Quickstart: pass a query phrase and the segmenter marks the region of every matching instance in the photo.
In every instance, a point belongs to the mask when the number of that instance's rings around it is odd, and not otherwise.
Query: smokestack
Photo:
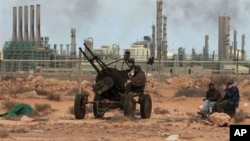
[[[220,15],[219,18],[219,44],[218,48],[219,56],[219,60],[227,60],[231,59],[229,57],[229,52],[230,40],[229,36],[231,35],[229,34],[230,28],[230,17],[227,15]]]
[[[162,41],[162,0],[157,0],[157,58],[160,59],[162,50],[162,43],[161,45]]]
[[[71,57],[74,58],[76,57],[76,30],[77,29],[73,28],[71,30]]]
[[[208,55],[209,49],[209,35],[205,35],[205,44],[204,51],[203,55],[204,53],[203,57],[204,55],[204,59],[206,62],[209,58],[209,53]]]
[[[24,41],[28,41],[28,6],[25,6],[24,9]]]
[[[18,19],[19,23],[18,21],[18,41],[23,41],[23,37],[22,28],[22,20],[23,10],[21,6],[19,6],[19,8],[18,15],[19,13]]]
[[[54,54],[56,57],[57,53],[57,46],[58,45],[54,44]]]
[[[31,5],[30,8],[30,41],[34,42],[32,41],[36,40],[34,38],[34,5]]]
[[[243,51],[241,53],[242,61],[245,61],[245,57],[246,59],[245,54],[245,35],[243,33],[242,38],[242,44],[241,47],[242,45],[241,49],[242,47],[241,51]]]
[[[66,55],[69,55],[69,44],[67,44],[66,47]]]
[[[62,57],[63,53],[63,44],[60,44],[60,54]]]
[[[208,52],[209,44],[208,40],[209,42],[209,35],[205,35],[205,48],[206,52]]]
[[[232,60],[234,56],[233,55],[233,42],[232,45],[230,47],[230,52],[229,55],[230,53],[230,57]]]
[[[17,7],[13,7],[13,30],[12,37],[12,41],[15,42],[17,41]]]
[[[163,32],[162,45],[163,59],[166,60],[167,58],[167,31],[166,26],[167,28],[166,24],[167,26],[167,17],[165,16],[162,18],[164,19],[163,24]]]
[[[155,25],[152,25],[152,37],[151,50],[151,54],[154,58],[155,56]]]
[[[41,38],[40,29],[40,5],[36,5],[36,41],[40,42]]]
[[[237,58],[237,32],[235,29],[234,34],[234,39],[233,50],[234,58],[232,59],[236,60]]]

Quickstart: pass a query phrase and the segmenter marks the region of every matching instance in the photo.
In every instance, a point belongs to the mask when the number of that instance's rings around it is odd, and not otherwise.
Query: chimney
[[[57,46],[58,45],[54,44],[54,54],[56,57],[57,53]]]
[[[229,52],[230,40],[230,17],[227,15],[220,15],[219,18],[219,31],[218,29],[219,33],[218,35],[219,39],[218,37],[219,44],[218,45],[218,50],[219,60],[230,60]]]
[[[19,13],[18,19],[19,23],[18,21],[18,41],[23,41],[23,37],[22,28],[22,20],[23,10],[21,6],[19,6],[19,8],[18,15]]]
[[[167,58],[167,18],[165,15],[163,18],[163,34],[162,43],[162,47],[163,59],[166,60]]]
[[[69,55],[69,44],[67,44],[66,47],[66,55]]]
[[[242,38],[242,42],[241,53],[242,61],[245,61],[246,57],[245,56],[245,35],[243,33]]]
[[[49,41],[49,37],[45,37],[45,44],[48,44]]]
[[[209,57],[209,52],[208,54],[209,50],[209,35],[205,35],[205,45],[203,55],[204,57],[202,58],[206,61],[208,61]]]
[[[13,30],[12,37],[12,41],[15,42],[17,41],[17,7],[13,7]]]
[[[152,39],[151,52],[151,56],[155,57],[155,25],[152,25]]]
[[[63,53],[63,44],[60,44],[60,54],[62,57]]]
[[[36,5],[36,41],[40,42],[41,38],[40,29],[40,5]]]
[[[71,30],[71,57],[74,58],[76,57],[76,30],[77,29],[73,28]]]
[[[28,41],[28,6],[25,6],[24,9],[24,41]]]
[[[30,41],[34,41],[35,40],[34,37],[34,5],[31,5],[30,8]]]
[[[235,29],[234,34],[234,41],[233,48],[234,60],[237,60],[237,32]]]
[[[157,0],[157,35],[156,33],[157,39],[157,58],[159,59],[161,58],[162,46],[162,2],[163,4],[162,0]]]

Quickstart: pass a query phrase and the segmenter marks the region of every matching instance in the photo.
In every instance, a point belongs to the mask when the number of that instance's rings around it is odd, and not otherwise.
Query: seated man
[[[240,96],[239,95],[239,91],[236,85],[236,84],[233,79],[232,79],[227,82],[227,88],[225,90],[225,94],[221,101],[216,104],[216,111],[219,112],[225,112],[231,116],[232,118],[233,114],[234,116],[235,110],[239,105]],[[228,113],[224,110],[228,109],[232,111],[234,111],[229,113]]]
[[[134,73],[132,77],[131,78],[131,82],[128,83],[126,87],[127,93],[131,91],[143,90],[141,91],[143,91],[146,84],[146,77],[144,72],[141,68],[141,67],[137,65],[135,66],[134,67]]]
[[[222,97],[220,92],[221,91],[219,91],[215,88],[213,83],[209,83],[208,87],[209,85],[209,87],[206,93],[206,97],[203,99],[204,101],[203,105],[201,109],[202,110],[197,113],[203,116],[207,115],[207,113],[212,112],[208,109],[211,108],[213,108],[217,101],[218,102],[221,98]]]

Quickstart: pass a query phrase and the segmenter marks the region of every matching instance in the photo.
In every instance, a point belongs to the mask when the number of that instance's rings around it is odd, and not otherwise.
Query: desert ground
[[[204,98],[206,89],[209,82],[215,82],[217,88],[223,91],[224,85],[221,84],[226,82],[227,77],[204,76],[194,77],[187,76],[177,77],[167,77],[163,80],[159,82],[156,77],[147,77],[147,83],[146,92],[149,93],[152,99],[152,111],[150,119],[144,119],[140,118],[139,105],[136,105],[136,114],[134,118],[124,117],[122,109],[112,109],[106,112],[103,119],[98,119],[94,118],[91,104],[87,105],[85,119],[76,120],[72,112],[75,96],[78,92],[78,88],[77,77],[73,77],[66,79],[67,75],[58,77],[53,77],[36,74],[28,74],[9,78],[3,75],[0,84],[0,92],[1,96],[0,103],[0,112],[4,113],[8,111],[12,103],[25,103],[30,105],[37,111],[36,115],[19,116],[14,118],[0,118],[0,140],[7,141],[11,140],[24,141],[67,141],[65,140],[80,141],[163,141],[172,135],[177,135],[179,140],[184,141],[229,141],[229,126],[220,127],[214,124],[209,123],[197,115],[198,107],[203,103],[202,99]],[[237,84],[241,95],[240,104],[237,109],[235,117],[230,120],[230,124],[250,124],[250,79],[246,76],[240,76],[237,80]],[[93,100],[94,94],[91,87],[94,82],[94,76],[83,76],[81,84],[82,90],[89,92],[89,101]],[[41,105],[47,105],[47,108],[41,108]],[[189,90],[199,90],[195,92]]]

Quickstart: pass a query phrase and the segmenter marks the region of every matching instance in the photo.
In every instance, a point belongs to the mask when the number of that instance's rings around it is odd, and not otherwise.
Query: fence
[[[147,74],[153,76],[157,75],[172,76],[195,75],[193,76],[212,75],[210,74],[217,75],[250,75],[250,61],[177,61],[165,61],[157,62],[157,59],[153,65],[149,65],[144,61],[136,62],[137,65],[140,65]],[[1,75],[11,73],[17,74],[18,73],[25,73],[29,72],[36,73],[41,73],[45,75],[49,75],[53,74],[60,75],[70,74],[70,75],[74,76],[78,75],[78,60],[2,60],[0,63],[0,71]],[[95,70],[92,67],[88,61],[82,61],[81,65],[82,75],[96,74]],[[115,67],[119,70],[122,66],[122,62],[118,62],[111,65],[111,67]],[[113,60],[102,60],[108,65]],[[29,68],[23,68],[24,64],[31,64]]]

